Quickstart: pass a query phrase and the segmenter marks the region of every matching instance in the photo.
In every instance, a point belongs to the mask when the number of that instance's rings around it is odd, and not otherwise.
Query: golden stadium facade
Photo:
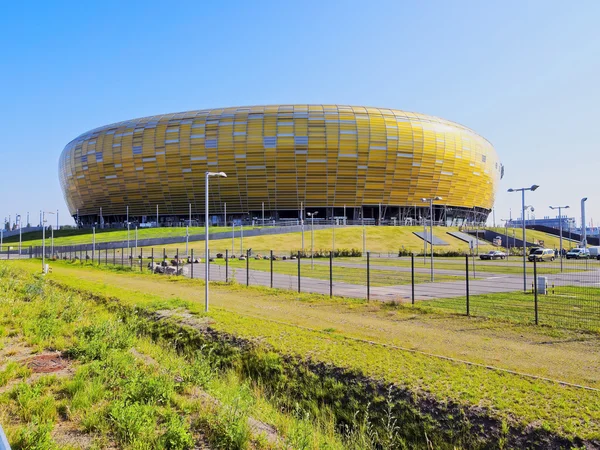
[[[116,123],[89,131],[67,144],[60,157],[59,166],[60,183],[71,215],[83,223],[123,221],[129,207],[129,217],[140,221],[155,220],[157,205],[161,222],[187,218],[190,203],[194,217],[204,213],[204,180],[206,171],[224,171],[228,178],[211,178],[210,212],[222,216],[226,203],[227,217],[248,217],[265,209],[267,216],[275,218],[298,217],[301,206],[307,211],[323,211],[319,217],[341,216],[343,210],[349,219],[370,218],[416,218],[429,209],[423,198],[442,197],[435,204],[435,218],[455,223],[477,213],[482,220],[492,208],[496,188],[503,169],[492,145],[485,139],[466,127],[437,117],[391,109],[356,106],[326,105],[273,105],[202,110],[153,116]]]

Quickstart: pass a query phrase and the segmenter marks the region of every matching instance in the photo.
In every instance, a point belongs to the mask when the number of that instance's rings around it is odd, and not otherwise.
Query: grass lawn
[[[399,250],[403,249],[416,252],[423,252],[424,242],[412,232],[422,232],[424,228],[413,226],[392,227],[384,226],[365,226],[367,251],[388,253],[392,256],[397,255]],[[252,248],[255,253],[259,252],[266,253],[273,249],[276,253],[287,254],[302,249],[302,232],[250,237],[243,237],[243,249]],[[337,227],[335,231],[335,249],[363,249],[363,227]],[[458,231],[457,227],[434,227],[433,234],[450,245],[435,246],[435,251],[444,252],[451,251],[468,252],[470,247],[467,243],[449,235],[447,231]],[[332,229],[314,231],[314,249],[329,252],[332,248],[334,233]],[[232,253],[232,239],[222,239],[211,241],[211,248],[213,252],[223,252],[227,249]],[[305,252],[310,252],[311,244],[311,226],[307,225],[304,234],[304,246]],[[233,241],[233,253],[238,255],[241,251],[241,242],[237,236]],[[204,250],[204,242],[192,242],[191,246],[195,252]],[[494,247],[490,245],[480,246],[480,252],[488,251]],[[186,245],[175,244],[166,247],[170,249],[178,248],[181,250]]]
[[[408,272],[402,272],[387,270],[370,269],[370,274],[371,286],[383,286],[411,284],[411,274]],[[366,285],[366,265],[362,268],[351,268],[334,265],[332,273],[334,282],[343,282],[353,284],[362,284]],[[304,277],[328,280],[330,276],[328,259],[326,262],[317,260],[317,262],[312,269],[308,261],[301,265],[301,276]],[[273,272],[288,275],[297,276],[298,272],[298,266],[295,260],[287,261],[277,260],[273,262]],[[256,260],[251,258],[249,262],[250,269],[270,272],[270,261],[266,260]],[[229,262],[229,266],[232,271],[238,268],[246,269],[246,261],[242,261],[232,258]],[[435,279],[438,281],[459,281],[465,277],[448,275],[440,275]],[[426,273],[415,273],[415,283],[421,283],[430,281],[430,275]],[[222,259],[215,259],[214,264],[224,266],[226,262]]]
[[[600,333],[600,288],[568,286],[558,286],[545,295],[538,295],[538,317],[539,323],[544,325],[583,328]],[[499,293],[470,296],[470,314],[526,323],[535,323],[535,302],[533,293],[513,292],[511,293]],[[465,312],[466,297],[453,298],[427,301],[428,306],[452,312]]]
[[[536,230],[532,230],[526,229],[526,236],[527,242],[536,243],[540,241],[544,241],[544,248],[559,249],[560,247],[560,239],[559,237]],[[521,228],[508,228],[508,242],[512,248],[512,243],[513,231],[515,237],[518,239],[522,239],[523,234]],[[563,238],[563,248],[568,249],[578,247],[578,243],[567,240]],[[505,237],[506,230],[503,228],[497,227],[499,228],[490,228],[490,230],[495,230],[499,236]]]
[[[59,230],[54,232],[54,245],[64,245],[91,244],[93,239],[91,229],[76,230]],[[177,227],[166,227],[162,228],[141,228],[137,230],[138,239],[156,238],[181,236],[185,237],[186,233],[186,229]],[[105,230],[96,229],[96,243],[116,241],[127,241],[127,230],[103,229]],[[42,231],[38,232],[30,232],[22,235],[22,246],[42,246]],[[205,234],[205,227],[193,227],[189,229],[190,235]],[[210,233],[223,232],[231,231],[231,227],[219,227],[215,226],[210,228]],[[3,244],[14,244],[19,242],[19,235],[3,239]],[[135,229],[131,227],[129,234],[132,245],[135,238]],[[50,233],[46,233],[46,245],[50,245]],[[257,227],[248,226],[243,229],[253,229]],[[236,227],[236,231],[239,231],[239,227]]]
[[[547,327],[536,327],[496,320],[487,320],[433,313],[431,308],[416,308],[323,297],[254,287],[248,288],[235,285],[213,285],[210,316],[215,320],[214,328],[242,337],[256,339],[271,346],[278,353],[311,358],[316,361],[354,369],[374,378],[396,383],[416,393],[426,392],[442,401],[452,400],[460,404],[486,408],[509,423],[533,424],[562,435],[600,439],[600,393],[464,364],[408,351],[416,350],[564,381],[600,388],[600,344],[598,334],[571,331]],[[203,308],[202,282],[198,280],[116,272],[61,262],[53,264],[53,271],[48,278],[73,287],[119,298],[123,303],[140,307],[170,308],[185,300],[187,309],[198,312]],[[36,272],[39,262],[24,260],[9,263]]]
[[[518,257],[513,257],[508,261],[494,261],[482,260],[476,257],[475,260],[475,270],[478,272],[521,275],[523,273],[522,262]],[[453,258],[434,258],[434,268],[439,269],[465,271],[465,257],[455,257]],[[600,267],[600,263],[594,260],[588,261],[588,265],[583,261],[564,260],[563,263],[563,272],[582,272],[588,270],[592,270]],[[399,258],[386,258],[372,257],[370,262],[372,266],[387,266],[407,268],[411,268],[411,263],[410,258],[405,257]],[[556,274],[561,272],[559,261],[538,263],[537,268],[540,274]],[[340,265],[345,263],[350,265],[357,264],[366,265],[366,258],[362,257],[350,258],[352,257],[335,258]],[[426,258],[424,263],[423,257],[415,257],[415,262],[414,264],[416,269],[430,269],[430,258]],[[532,275],[534,272],[533,263],[527,262],[527,273]],[[471,257],[469,260],[469,269],[472,274],[473,268],[473,261]]]
[[[12,449],[62,449],[73,450],[83,448],[164,449],[181,450],[194,448],[265,449],[361,449],[359,442],[368,437],[358,432],[349,437],[334,432],[335,424],[324,415],[318,418],[286,413],[268,398],[259,385],[251,385],[233,369],[218,370],[215,357],[200,350],[184,355],[175,352],[171,343],[159,339],[151,340],[141,332],[140,319],[125,320],[118,314],[82,295],[64,291],[22,271],[16,271],[5,265],[0,265],[0,406],[0,419]]]

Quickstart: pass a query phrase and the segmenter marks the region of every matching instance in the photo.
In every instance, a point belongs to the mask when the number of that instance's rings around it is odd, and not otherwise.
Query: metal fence
[[[522,257],[485,261],[473,256],[451,257],[407,256],[399,257],[395,254],[369,252],[365,255],[344,253],[315,253],[312,257],[297,251],[268,250],[262,251],[245,249],[235,254],[228,250],[211,250],[209,261],[209,276],[211,281],[234,282],[250,286],[265,286],[301,292],[383,301],[391,304],[408,303],[457,314],[502,319],[513,322],[532,323],[600,331],[600,261],[591,259],[577,260],[527,261],[524,269]],[[60,259],[105,266],[122,266],[143,272],[166,273],[204,279],[204,252],[200,255],[192,250],[187,256],[184,248],[119,248],[89,249],[84,246],[54,247],[54,254],[46,247],[46,256],[49,260]],[[23,257],[41,258],[42,247],[32,247]]]

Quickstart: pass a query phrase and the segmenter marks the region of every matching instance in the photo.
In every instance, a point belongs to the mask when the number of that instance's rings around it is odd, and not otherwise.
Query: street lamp
[[[504,229],[505,227],[505,237],[506,241],[505,242],[505,246],[507,253],[507,261],[510,255],[510,251],[508,235],[508,226],[511,220],[512,219],[501,219],[502,222],[505,222]]]
[[[587,201],[587,197],[581,199],[581,222],[582,220],[581,247],[586,249],[587,245],[587,238],[586,233],[587,235],[585,216],[585,202]]]
[[[568,204],[567,206],[548,206],[553,210],[558,209],[559,213],[559,222],[560,250],[560,257],[561,273],[563,270],[563,246],[562,225],[562,215],[561,213],[562,209],[567,209],[569,208]]]
[[[54,214],[54,212],[45,212],[45,210],[42,214],[42,230],[43,234],[42,239],[42,273],[45,273],[45,225],[46,221],[45,216],[47,214]]]
[[[531,187],[525,188],[520,188],[514,189],[512,188],[508,189],[508,192],[522,192],[522,222],[523,254],[523,274],[524,292],[527,292],[526,269],[526,239],[525,216],[525,209],[526,211],[525,202],[525,191],[535,191],[540,186],[536,185],[532,185]]]
[[[311,269],[315,268],[314,267],[314,216],[318,214],[318,212],[311,212],[313,213],[307,212],[309,213],[305,213],[310,217],[311,217]]]
[[[435,281],[434,280],[434,260],[433,237],[433,201],[443,200],[441,196],[437,196],[432,198],[422,198],[422,202],[429,202],[430,210],[430,237],[431,259],[430,264],[431,278],[431,282]]]
[[[210,172],[206,171],[205,174],[205,312],[208,312],[209,308],[209,177],[222,177],[226,178],[228,176],[223,172]]]
[[[22,234],[21,230],[22,228],[21,219],[21,215],[16,215],[15,219],[18,223],[19,231],[19,255],[21,255],[22,241]]]

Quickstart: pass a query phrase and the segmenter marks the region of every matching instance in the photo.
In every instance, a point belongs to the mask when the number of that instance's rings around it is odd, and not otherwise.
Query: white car
[[[588,249],[584,248],[574,248],[567,252],[566,257],[566,259],[585,259],[589,258],[590,255]]]

